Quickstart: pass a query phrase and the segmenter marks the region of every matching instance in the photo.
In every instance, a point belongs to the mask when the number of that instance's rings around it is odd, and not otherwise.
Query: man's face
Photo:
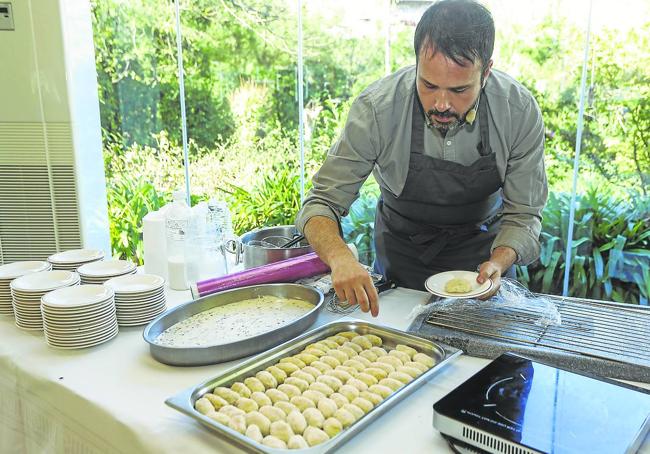
[[[455,128],[464,120],[467,113],[475,104],[481,88],[481,81],[482,69],[479,61],[472,63],[468,61],[465,66],[459,65],[451,59],[438,52],[432,54],[430,47],[424,47],[418,60],[417,89],[424,110],[435,128],[445,131]],[[483,80],[487,79],[492,63],[490,59],[483,75]]]

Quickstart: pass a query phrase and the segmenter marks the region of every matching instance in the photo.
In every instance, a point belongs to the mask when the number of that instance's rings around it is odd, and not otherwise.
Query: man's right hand
[[[353,256],[351,257],[344,257],[339,260],[335,259],[330,263],[332,284],[337,295],[340,301],[347,301],[350,305],[358,304],[363,312],[370,311],[373,317],[377,317],[379,312],[378,299],[378,294],[369,274]]]
[[[337,222],[325,216],[315,216],[309,219],[304,229],[305,236],[316,253],[330,268],[333,287],[340,301],[346,301],[351,304],[359,304],[363,312],[370,312],[374,318],[379,314],[378,295],[371,278],[369,274],[356,259],[339,234],[339,228]]]

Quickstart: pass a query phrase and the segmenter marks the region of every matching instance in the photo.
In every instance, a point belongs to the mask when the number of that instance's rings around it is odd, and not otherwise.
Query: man
[[[378,316],[378,297],[368,274],[355,259],[340,237],[339,221],[359,194],[359,189],[372,170],[381,190],[375,222],[376,270],[403,287],[422,289],[427,276],[447,270],[478,270],[478,283],[491,279],[495,285],[490,297],[499,289],[501,275],[512,272],[513,263],[528,264],[538,257],[542,210],[547,198],[547,184],[543,159],[544,128],[539,107],[528,91],[509,76],[493,69],[494,23],[488,10],[472,0],[442,0],[429,7],[416,27],[414,42],[416,63],[372,84],[352,104],[344,131],[313,180],[313,187],[295,221],[322,260],[330,266],[334,288],[338,296]]]

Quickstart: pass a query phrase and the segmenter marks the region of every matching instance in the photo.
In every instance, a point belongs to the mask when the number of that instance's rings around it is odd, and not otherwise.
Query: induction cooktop
[[[650,429],[650,391],[602,378],[574,373],[506,352],[434,404],[433,426],[443,434],[455,440],[458,446],[477,448],[475,452],[516,454],[543,453],[563,454],[568,453],[612,454],[636,452]]]

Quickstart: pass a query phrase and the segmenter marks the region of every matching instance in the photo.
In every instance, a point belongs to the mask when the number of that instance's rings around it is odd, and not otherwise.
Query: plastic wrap
[[[221,291],[251,285],[284,282],[293,282],[300,279],[329,272],[329,268],[314,252],[304,255],[252,268],[228,275],[197,282],[192,288],[193,297],[197,298]]]
[[[416,306],[408,316],[409,321],[424,313],[430,313],[436,311],[461,312],[473,309],[488,309],[493,308],[519,310],[536,316],[535,324],[540,326],[561,325],[561,316],[557,307],[549,297],[532,293],[517,281],[502,277],[500,289],[497,294],[487,300],[471,299],[447,298],[432,301],[425,305]]]

